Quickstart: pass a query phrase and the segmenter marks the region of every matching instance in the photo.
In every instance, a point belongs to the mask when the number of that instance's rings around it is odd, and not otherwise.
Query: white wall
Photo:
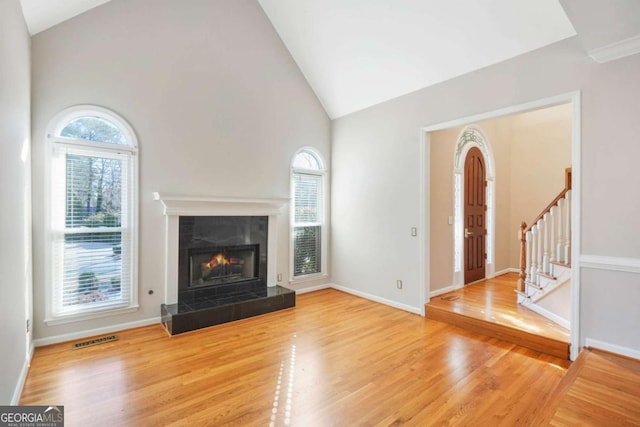
[[[0,405],[14,404],[20,390],[26,367],[30,337],[26,332],[26,322],[31,316],[31,244],[30,167],[30,40],[22,14],[19,0],[2,0],[0,4],[0,158],[2,162],[0,168],[0,204],[3,208],[0,223],[0,269],[2,276],[0,283],[0,312],[2,316],[2,325],[0,329],[0,340],[2,347],[0,362]]]
[[[35,338],[43,338],[157,318],[163,301],[163,275],[164,221],[160,203],[152,200],[152,192],[259,198],[289,197],[290,162],[296,150],[303,146],[313,146],[330,161],[330,120],[257,2],[250,0],[189,1],[189,8],[174,0],[115,0],[33,37],[33,141]],[[137,313],[51,327],[44,323],[44,196],[46,178],[43,174],[45,127],[54,114],[69,106],[84,103],[104,106],[122,115],[135,128],[140,144],[140,242],[139,255],[140,309]],[[284,212],[279,225],[278,271],[288,280],[288,212]],[[149,288],[156,292],[148,296]]]
[[[513,59],[395,99],[333,121],[332,238],[333,281],[342,286],[419,309],[421,288],[430,284],[419,283],[420,267],[424,260],[419,257],[420,238],[409,237],[410,227],[419,225],[421,179],[420,174],[420,128],[578,90],[582,92],[582,209],[581,252],[585,254],[640,259],[640,233],[635,226],[636,218],[640,217],[640,198],[634,196],[640,186],[640,174],[635,173],[636,160],[640,155],[640,79],[640,54],[604,64],[594,63],[585,53],[578,38],[574,37]],[[619,276],[605,269],[601,274],[582,273],[581,343],[589,337],[629,348],[640,349],[640,336],[635,327],[640,321],[640,276],[634,275],[633,281],[626,278],[621,300],[634,301],[634,305],[600,297]],[[404,290],[396,291],[395,278],[404,279]]]

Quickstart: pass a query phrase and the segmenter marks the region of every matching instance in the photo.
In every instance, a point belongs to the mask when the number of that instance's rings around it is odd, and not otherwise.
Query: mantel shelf
[[[210,196],[177,194],[153,192],[154,200],[160,201],[164,208],[164,215],[171,216],[204,216],[208,215],[217,216],[230,216],[275,215],[281,214],[283,209],[289,202],[289,198],[243,198]]]

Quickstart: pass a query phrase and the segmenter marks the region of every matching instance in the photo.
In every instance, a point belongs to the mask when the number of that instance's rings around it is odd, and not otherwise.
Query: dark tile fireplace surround
[[[295,292],[279,286],[267,286],[267,262],[268,216],[179,216],[178,269],[178,303],[161,305],[162,322],[171,335],[259,315],[295,306]]]

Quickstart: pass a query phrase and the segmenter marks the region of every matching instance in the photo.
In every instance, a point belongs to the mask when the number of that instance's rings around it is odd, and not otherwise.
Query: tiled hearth
[[[190,291],[175,304],[162,304],[162,321],[168,332],[173,335],[232,321],[260,315],[287,308],[295,307],[295,291],[280,286],[268,287],[261,283],[248,285],[220,286],[208,289]]]

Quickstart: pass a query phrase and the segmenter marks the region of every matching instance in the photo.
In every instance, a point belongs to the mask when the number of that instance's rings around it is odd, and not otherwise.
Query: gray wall
[[[626,258],[640,266],[640,235],[635,224],[640,216],[640,199],[637,195],[640,179],[636,166],[640,153],[640,54],[604,64],[596,64],[584,53],[579,38],[575,37],[513,59],[407,95],[333,121],[332,160],[332,280],[340,285],[419,310],[420,296],[419,270],[423,260],[419,259],[419,238],[410,238],[410,227],[419,225],[420,199],[420,131],[422,127],[579,90],[582,94],[582,206],[581,253],[618,260]],[[640,352],[640,337],[636,327],[640,321],[640,275],[632,273],[620,275],[605,267],[601,272],[582,271],[582,341],[587,337]],[[603,298],[614,281],[619,299]],[[396,290],[396,279],[404,279],[404,290]]]
[[[30,171],[30,40],[22,14],[19,0],[2,0],[0,4],[0,158],[2,162],[0,169],[0,204],[2,211],[0,226],[0,269],[2,276],[0,283],[0,312],[2,316],[2,325],[0,329],[0,341],[3,347],[0,362],[0,404],[10,404],[26,365],[30,337],[26,333],[26,321],[30,318],[31,302],[31,256]]]
[[[330,121],[258,3],[251,0],[191,0],[188,7],[175,0],[115,0],[33,37],[33,141],[34,291],[35,338],[53,337],[158,317],[163,295],[164,218],[159,202],[152,200],[153,191],[199,195],[251,197],[289,197],[290,162],[296,150],[303,146],[314,146],[329,162],[330,150]],[[140,153],[140,183],[139,312],[85,322],[51,326],[44,324],[44,253],[46,246],[44,223],[45,178],[43,174],[45,129],[53,116],[66,107],[85,103],[103,106],[121,114],[133,127],[139,139]],[[287,281],[289,269],[288,213],[279,222],[278,270]],[[156,292],[148,296],[149,288]]]

